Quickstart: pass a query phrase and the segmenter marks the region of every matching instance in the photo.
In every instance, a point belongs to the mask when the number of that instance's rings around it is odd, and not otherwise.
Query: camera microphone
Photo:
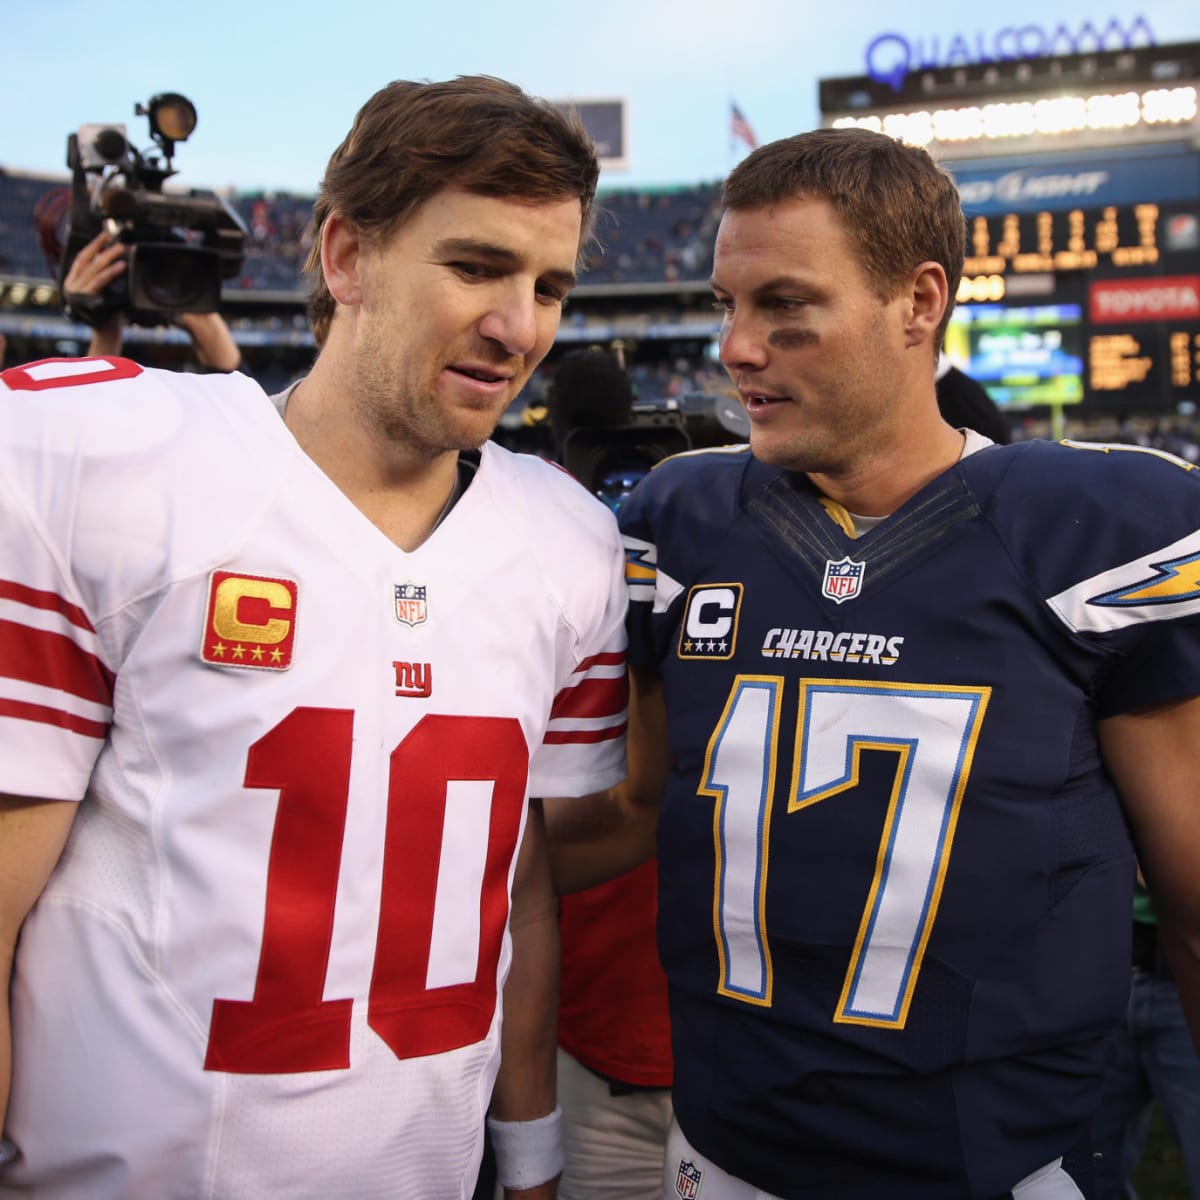
[[[102,158],[111,162],[116,162],[125,156],[128,145],[125,137],[119,129],[108,127],[100,130],[96,133],[93,144],[96,152]]]

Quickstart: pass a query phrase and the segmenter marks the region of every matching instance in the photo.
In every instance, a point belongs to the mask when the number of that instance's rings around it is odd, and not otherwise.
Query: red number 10
[[[508,909],[508,875],[520,828],[529,755],[519,721],[507,718],[425,716],[391,753],[380,911],[367,1022],[399,1058],[430,1055],[482,1040],[490,1026],[496,1002],[496,971]],[[349,795],[353,712],[339,709],[297,708],[249,749],[245,786],[280,790],[268,865],[263,940],[252,1001],[215,999],[205,1068],[216,1071],[264,1074],[348,1068],[352,999],[323,1000]],[[478,781],[492,784],[488,829],[479,831],[481,874],[475,971],[469,981],[431,987],[427,982],[434,939],[440,867],[454,792],[451,781]],[[458,887],[457,904],[471,903]]]

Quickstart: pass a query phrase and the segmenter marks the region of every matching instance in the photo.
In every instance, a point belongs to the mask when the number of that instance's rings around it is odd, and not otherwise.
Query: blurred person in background
[[[1011,431],[1008,421],[982,384],[961,370],[943,354],[939,356],[935,376],[935,386],[939,410],[944,421],[956,429],[972,429],[997,444],[1004,445],[1011,443]]]
[[[1140,878],[1134,894],[1130,991],[1124,1017],[1107,1044],[1101,1100],[1091,1125],[1097,1200],[1139,1200],[1131,1181],[1143,1153],[1153,1107],[1157,1103],[1181,1156],[1193,1200],[1200,1200],[1200,1059],[1189,1035],[1185,1014],[1159,937],[1153,903]]]

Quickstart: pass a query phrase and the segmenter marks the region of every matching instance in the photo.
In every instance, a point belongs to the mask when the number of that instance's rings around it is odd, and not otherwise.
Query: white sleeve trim
[[[1086,579],[1049,598],[1048,603],[1061,621],[1077,633],[1106,633],[1148,621],[1169,620],[1200,613],[1200,531],[1194,531],[1183,538],[1151,553]]]

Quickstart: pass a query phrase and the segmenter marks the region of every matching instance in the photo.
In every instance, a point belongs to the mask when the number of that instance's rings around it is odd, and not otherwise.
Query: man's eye
[[[711,303],[714,310],[728,314],[733,312],[734,306],[732,299],[715,297]]]
[[[470,262],[455,262],[448,264],[452,269],[465,278],[470,279],[482,279],[491,277],[493,273],[491,269],[483,264]]]

